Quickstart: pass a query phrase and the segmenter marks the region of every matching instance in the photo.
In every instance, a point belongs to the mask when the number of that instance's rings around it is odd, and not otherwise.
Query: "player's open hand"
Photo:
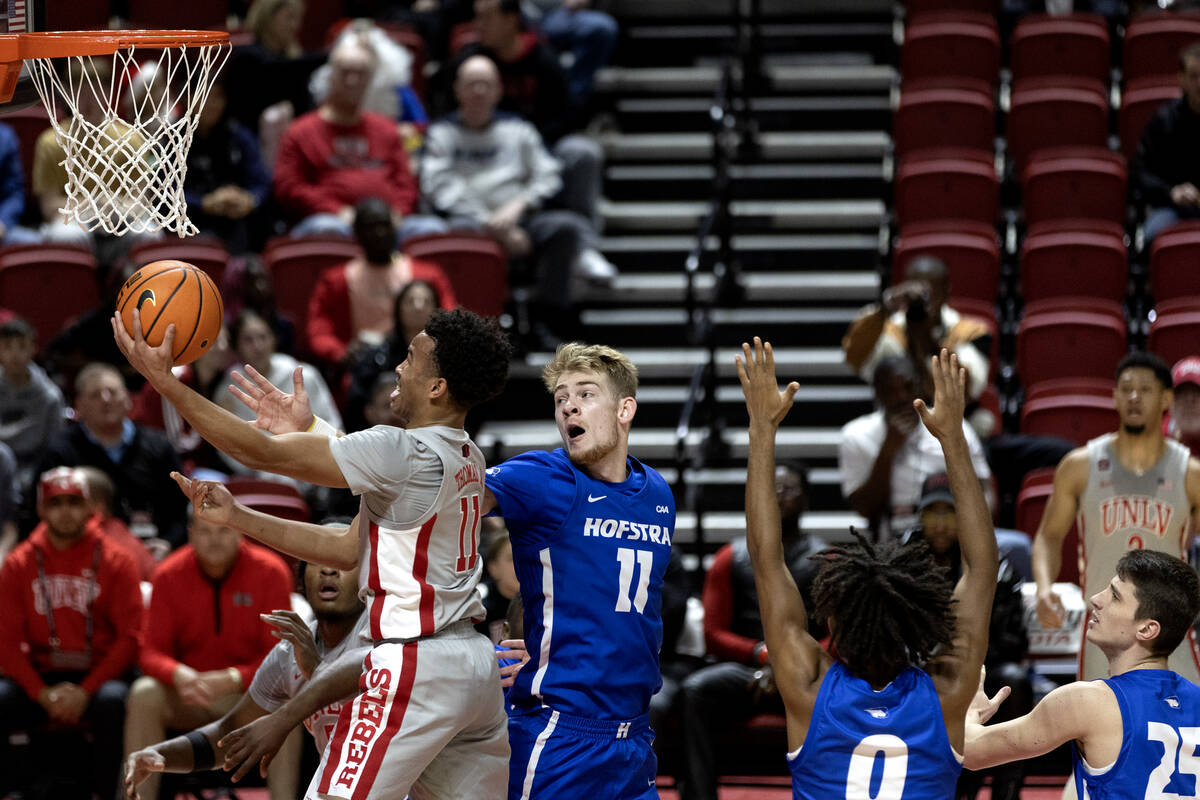
[[[300,615],[290,610],[274,610],[269,614],[260,614],[260,618],[268,625],[275,629],[270,632],[272,636],[291,643],[297,665],[306,680],[310,678],[320,659],[315,640],[308,626]]]
[[[502,649],[495,653],[498,660],[517,660],[517,663],[500,667],[501,681],[501,686],[505,688],[512,686],[515,681],[517,674],[530,658],[523,639],[510,639],[500,641],[499,645]]]
[[[165,771],[165,758],[155,750],[147,748],[130,754],[126,760],[124,781],[125,797],[129,800],[136,800],[139,796],[136,788],[147,779],[152,773]]]
[[[1011,694],[1011,687],[1007,686],[1002,687],[992,698],[988,697],[985,689],[986,667],[981,667],[977,691],[968,708],[965,720],[966,724],[984,725],[995,713],[1003,702]]]
[[[161,344],[157,347],[151,347],[144,338],[139,311],[135,308],[132,312],[132,336],[125,328],[119,315],[115,313],[110,320],[118,347],[133,367],[157,388],[162,380],[170,378],[174,361],[172,355],[176,330],[173,323],[168,326]]]
[[[917,398],[913,404],[929,432],[941,441],[954,435],[963,436],[962,430],[965,402],[966,377],[965,372],[959,365],[957,355],[952,355],[944,347],[939,355],[931,357],[931,370],[934,386],[934,408],[928,407],[922,398]]]
[[[758,337],[754,337],[753,345],[742,343],[743,356],[734,356],[738,374],[746,400],[751,427],[763,423],[777,428],[793,406],[793,399],[800,386],[795,382],[790,383],[780,392],[776,376],[772,345],[764,342]]]
[[[235,498],[223,484],[213,481],[203,481],[191,479],[173,470],[170,475],[192,503],[194,512],[199,519],[218,525],[228,525],[231,519],[237,504]]]
[[[256,418],[251,425],[274,434],[279,434],[308,430],[314,420],[310,399],[304,384],[302,367],[298,366],[292,371],[293,393],[288,395],[273,384],[252,366],[248,364],[244,366],[245,374],[235,371],[233,375],[234,384],[229,387],[232,394],[256,414]]]
[[[269,764],[285,741],[291,729],[277,714],[272,713],[262,717],[222,737],[218,743],[218,747],[224,750],[222,769],[227,772],[233,772],[232,779],[236,783],[258,765],[262,777],[266,777]]]

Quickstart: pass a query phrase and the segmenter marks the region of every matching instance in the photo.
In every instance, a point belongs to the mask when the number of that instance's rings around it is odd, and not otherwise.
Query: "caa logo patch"
[[[655,506],[658,513],[669,514],[670,510],[668,506],[662,505]]]

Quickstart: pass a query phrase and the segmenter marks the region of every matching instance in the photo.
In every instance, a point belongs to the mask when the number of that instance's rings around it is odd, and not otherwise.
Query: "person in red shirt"
[[[356,37],[342,40],[330,55],[329,89],[325,100],[318,109],[298,117],[282,136],[275,164],[274,195],[296,224],[292,235],[331,233],[350,236],[354,205],[364,197],[376,196],[385,199],[398,224],[400,238],[448,230],[439,218],[411,216],[419,193],[395,122],[380,114],[363,110],[363,103],[377,60],[372,50]]]
[[[434,287],[443,308],[454,309],[457,303],[450,280],[436,263],[415,259],[396,251],[396,229],[386,204],[381,198],[367,198],[356,205],[354,213],[354,235],[363,248],[363,255],[322,272],[310,298],[307,328],[309,350],[325,365],[347,368],[355,363],[359,355],[371,345],[380,343],[391,333],[394,323],[396,295],[412,280],[423,280]]]
[[[5,785],[37,770],[35,759],[22,758],[22,764],[6,763],[15,753],[7,744],[13,731],[39,732],[46,725],[71,728],[83,721],[93,736],[88,760],[65,759],[57,752],[51,755],[55,775],[87,785],[103,798],[113,797],[121,761],[120,740],[128,689],[126,677],[135,662],[144,611],[134,559],[102,534],[89,506],[86,480],[77,469],[61,467],[45,472],[39,479],[37,508],[40,521],[29,537],[7,557],[0,574],[0,657],[0,699],[0,759],[0,795],[22,787]],[[59,786],[54,796],[66,796],[66,788]],[[32,739],[37,756],[38,735]]]
[[[189,543],[164,560],[156,572],[139,662],[143,675],[134,682],[129,693],[125,730],[125,755],[164,739],[168,730],[191,730],[219,718],[233,707],[251,681],[258,664],[277,641],[259,615],[290,608],[291,573],[279,555],[244,541],[236,530],[193,518],[188,527]],[[296,796],[299,739],[281,751],[282,761],[272,763],[268,781],[274,798]],[[144,797],[158,797],[158,775],[147,780]]]

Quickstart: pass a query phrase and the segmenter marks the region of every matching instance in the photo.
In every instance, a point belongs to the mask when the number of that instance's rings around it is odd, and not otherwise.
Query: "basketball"
[[[223,321],[223,301],[217,288],[209,276],[199,268],[182,261],[162,260],[144,265],[126,280],[118,295],[116,308],[126,330],[132,335],[133,328],[132,311],[139,309],[143,334],[148,344],[155,347],[161,344],[168,326],[172,323],[176,326],[173,357],[175,365],[187,364],[197,359],[216,341]]]

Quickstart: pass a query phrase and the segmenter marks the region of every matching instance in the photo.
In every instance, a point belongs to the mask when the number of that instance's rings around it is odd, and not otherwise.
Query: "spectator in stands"
[[[367,197],[381,197],[387,202],[397,223],[400,239],[419,234],[445,231],[445,223],[435,218],[410,216],[415,209],[418,191],[394,121],[361,108],[377,62],[373,52],[354,36],[343,41],[330,54],[329,92],[319,108],[298,118],[287,130],[279,146],[274,175],[275,196],[296,225],[293,235],[328,233],[351,236],[354,204]]]
[[[134,559],[103,536],[89,506],[87,484],[77,469],[57,468],[43,474],[39,480],[37,506],[41,520],[29,538],[13,551],[0,570],[0,670],[0,739],[0,762],[0,793],[7,789],[4,784],[26,770],[9,760],[18,757],[8,736],[19,730],[31,731],[35,748],[42,739],[44,724],[72,727],[84,720],[93,734],[84,759],[46,752],[42,770],[91,785],[85,797],[111,798],[117,785],[121,735],[128,689],[127,674],[135,663],[144,610]],[[69,797],[62,788],[50,796]]]
[[[872,381],[877,409],[872,413],[855,418],[842,427],[839,448],[839,467],[842,478],[842,492],[851,508],[868,519],[876,534],[885,538],[898,537],[914,524],[923,481],[932,474],[945,471],[945,462],[938,442],[920,423],[912,402],[921,395],[918,373],[907,356],[888,355],[875,365]],[[975,470],[991,503],[991,475],[978,435],[966,424],[965,433]]]
[[[384,341],[365,350],[351,368],[345,418],[348,432],[377,424],[395,424],[393,415],[387,395],[395,386],[394,367],[405,359],[409,343],[423,328],[434,311],[444,307],[437,289],[430,283],[420,280],[413,280],[403,287],[395,298],[392,329]],[[387,392],[381,399],[380,386],[388,386]]]
[[[1016,719],[1033,708],[1033,691],[1028,672],[1021,664],[1027,658],[1028,648],[1020,577],[1006,559],[1001,557],[994,601],[992,605],[987,654],[984,661],[987,672],[986,686],[990,696],[1006,685],[1012,687],[1012,694],[1001,709],[999,720]],[[947,570],[951,581],[956,583],[961,575],[962,566],[958,543],[959,534],[955,502],[946,473],[937,473],[925,479],[918,508],[918,525],[906,534],[905,541],[911,543],[923,540],[933,552],[938,563]],[[1013,762],[985,772],[962,771],[956,796],[974,799],[987,773],[992,775],[991,796],[998,799],[1019,800],[1024,774],[1024,762]]]
[[[20,156],[19,142],[15,132],[9,125],[0,123],[0,245],[16,245],[40,242],[42,237],[34,230],[20,226],[18,222],[25,208],[25,186]]]
[[[276,347],[279,352],[294,354],[297,340],[296,325],[292,317],[278,308],[275,296],[273,281],[270,271],[261,258],[249,253],[242,261],[243,268],[239,273],[231,268],[224,286],[226,320],[235,317],[244,309],[253,310],[270,324],[277,337]]]
[[[436,117],[451,113],[460,100],[456,88],[461,63],[475,55],[486,55],[498,66],[502,88],[499,108],[531,122],[562,166],[563,189],[555,204],[578,213],[599,229],[602,223],[598,208],[603,176],[603,151],[599,144],[583,135],[573,134],[583,123],[580,110],[572,105],[567,86],[567,77],[553,50],[539,40],[536,32],[525,30],[518,0],[475,0],[474,7],[479,40],[466,46],[438,72],[432,85]]]
[[[97,467],[108,475],[116,486],[114,510],[118,517],[147,538],[158,536],[175,547],[183,543],[186,529],[186,499],[169,490],[174,484],[168,473],[180,469],[179,458],[164,435],[136,424],[128,417],[132,403],[120,373],[109,364],[93,363],[81,370],[75,382],[75,419],[51,439],[40,458],[44,470],[59,465]]]
[[[616,20],[608,14],[592,8],[592,0],[531,0],[524,6],[535,18],[538,29],[555,48],[562,52],[570,52],[573,56],[568,75],[568,90],[573,107],[586,110],[590,101],[596,74],[603,67],[608,65],[617,42],[618,28]]]
[[[184,185],[189,217],[201,233],[219,237],[231,253],[241,253],[263,237],[258,228],[261,207],[270,195],[270,176],[261,159],[257,136],[227,113],[227,82],[219,76],[212,86],[206,103],[198,115],[196,129],[187,159],[187,170]]]
[[[115,266],[101,269],[98,276],[101,292],[101,303],[93,309],[82,314],[54,337],[46,347],[46,370],[58,384],[65,387],[73,384],[76,375],[89,362],[102,362],[111,365],[123,375],[131,388],[139,388],[145,381],[127,362],[117,346],[112,334],[111,319],[115,311],[117,297],[124,282],[135,270],[135,265],[125,259]]]
[[[31,492],[42,449],[64,425],[64,399],[59,388],[33,359],[36,351],[36,331],[25,319],[13,317],[0,323],[0,442],[10,447],[17,460],[18,469],[17,478],[22,494]]]
[[[370,197],[358,202],[354,210],[354,235],[364,251],[362,256],[322,272],[310,298],[307,328],[309,349],[321,363],[345,369],[351,367],[368,347],[379,344],[391,333],[395,319],[397,294],[411,281],[420,280],[436,287],[437,293],[449,309],[457,306],[450,280],[437,264],[413,258],[396,250],[396,231],[388,204],[380,198]]]
[[[143,674],[130,688],[124,735],[125,755],[163,740],[167,731],[188,731],[221,717],[235,704],[250,683],[260,662],[275,643],[271,628],[260,620],[260,615],[290,608],[292,574],[277,554],[244,541],[238,530],[193,518],[188,525],[188,543],[166,559],[156,571],[139,662]],[[290,751],[291,758],[273,760],[268,778],[274,788],[277,781],[290,788],[290,794],[272,792],[273,797],[296,796],[298,751]],[[158,797],[158,775],[153,775],[144,785],[143,797]],[[286,747],[279,755],[290,755]]]
[[[1200,154],[1196,146],[1200,132],[1200,43],[1195,43],[1182,50],[1179,59],[1179,80],[1184,96],[1161,106],[1148,124],[1139,143],[1133,169],[1135,183],[1146,209],[1143,231],[1147,245],[1164,229],[1182,220],[1200,217]]]
[[[1167,433],[1188,447],[1194,457],[1200,454],[1200,356],[1189,356],[1176,363],[1172,369],[1172,377],[1174,386],[1173,397],[1167,422]]]
[[[500,75],[494,62],[482,54],[463,61],[454,85],[459,111],[430,125],[422,167],[422,183],[432,208],[449,218],[451,227],[485,230],[499,240],[513,258],[532,254],[537,263],[538,318],[550,328],[549,333],[560,337],[571,336],[573,326],[572,277],[577,275],[596,283],[609,283],[615,276],[615,268],[598,252],[598,235],[588,219],[573,211],[542,208],[562,188],[558,164],[544,148],[535,128],[520,117],[495,112],[500,98]]]
[[[943,347],[958,355],[960,365],[968,371],[969,400],[977,400],[988,384],[990,337],[989,328],[983,320],[962,315],[946,304],[950,288],[946,265],[941,259],[931,256],[917,256],[904,266],[904,281],[884,291],[881,303],[865,306],[846,332],[842,342],[846,361],[865,381],[870,381],[877,364],[886,356],[907,355],[921,370],[923,394],[931,394],[928,369],[929,358]]]
[[[113,515],[112,504],[115,488],[111,480],[103,471],[90,465],[76,468],[86,481],[88,493],[88,503],[95,521],[106,538],[133,558],[141,581],[151,581],[159,559],[168,555],[169,547],[163,539],[155,539],[144,542],[135,537],[127,525]],[[154,547],[153,554],[148,547]]]
[[[21,493],[18,478],[18,465],[16,457],[8,446],[0,441],[0,566],[4,562],[8,555],[17,544],[19,536],[17,520],[21,502]]]
[[[708,652],[720,662],[694,672],[683,680],[681,704],[684,758],[682,799],[687,800],[716,800],[718,776],[717,737],[759,713],[784,714],[783,703],[776,688],[768,656],[755,582],[744,535],[719,548],[706,575],[703,594],[705,638]],[[776,470],[776,494],[779,505],[786,562],[810,612],[814,607],[810,588],[819,566],[809,558],[825,544],[804,534],[800,522],[807,505],[806,476],[804,469],[780,464]],[[809,630],[817,639],[824,637],[824,623],[809,616]]]

